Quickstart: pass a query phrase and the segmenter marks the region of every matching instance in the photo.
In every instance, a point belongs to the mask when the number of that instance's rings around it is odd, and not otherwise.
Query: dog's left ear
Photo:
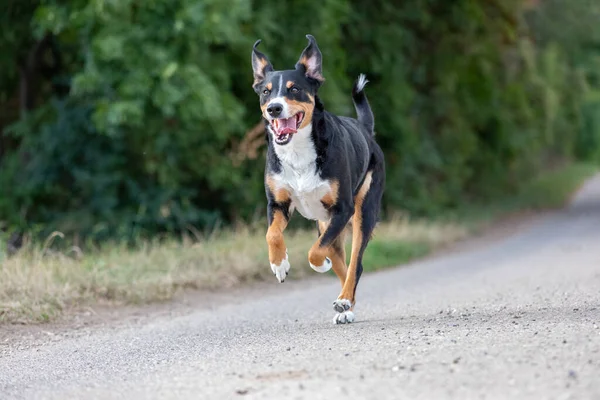
[[[252,87],[256,90],[256,86],[263,82],[268,72],[273,71],[273,67],[268,59],[264,54],[257,50],[258,45],[261,43],[261,40],[257,40],[253,46],[252,57],[252,64],[254,80]]]
[[[304,50],[295,66],[298,69],[303,68],[307,77],[314,79],[322,84],[325,80],[322,74],[322,55],[319,49],[315,38],[310,34],[306,36],[309,41],[308,46]]]

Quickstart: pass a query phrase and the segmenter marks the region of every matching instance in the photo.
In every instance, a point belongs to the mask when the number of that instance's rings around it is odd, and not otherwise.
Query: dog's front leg
[[[334,205],[331,209],[332,216],[328,226],[311,248],[308,255],[309,263],[312,269],[321,273],[327,272],[332,266],[332,261],[327,256],[329,247],[344,230],[353,214],[354,210],[353,204],[339,203]]]
[[[288,192],[282,189],[275,191],[271,190],[271,186],[267,186],[267,193],[268,203],[267,207],[268,225],[269,225],[266,236],[271,269],[274,274],[280,283],[283,283],[290,269],[290,264],[288,260],[288,256],[283,233],[288,223],[290,216],[290,197]]]

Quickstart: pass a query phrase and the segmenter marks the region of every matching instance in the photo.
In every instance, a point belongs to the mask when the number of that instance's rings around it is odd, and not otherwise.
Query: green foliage
[[[410,2],[339,0],[285,2],[233,0],[155,0],[144,2],[129,0],[41,0],[37,2],[12,1],[3,19],[0,43],[6,51],[0,61],[0,109],[13,111],[0,114],[0,125],[12,124],[0,136],[0,223],[45,234],[55,230],[97,239],[148,236],[158,233],[210,228],[221,221],[247,220],[264,211],[264,153],[238,161],[233,156],[244,137],[260,120],[256,95],[251,88],[250,48],[257,38],[263,39],[262,49],[278,69],[292,68],[306,42],[305,33],[314,34],[324,54],[325,84],[321,92],[328,110],[350,116],[354,113],[348,91],[359,72],[369,77],[368,95],[376,117],[377,137],[386,153],[388,179],[385,200],[386,210],[404,209],[416,214],[437,214],[471,200],[484,200],[517,188],[520,181],[554,158],[600,159],[600,56],[600,30],[591,21],[584,30],[576,22],[599,12],[597,6],[578,0],[567,6],[557,0],[544,2],[535,10],[524,13],[521,0],[433,0]],[[20,94],[17,82],[25,76],[17,69],[45,39],[52,44],[52,53],[46,48],[38,61],[33,110],[16,111]],[[44,68],[47,58],[54,59],[53,68]]]
[[[370,244],[363,257],[364,272],[369,272],[403,264],[426,255],[432,251],[432,247],[429,243],[421,242],[406,242],[394,240],[379,240],[375,239]],[[350,246],[349,246],[347,253],[350,254]]]
[[[523,208],[537,209],[556,208],[564,206],[574,192],[586,180],[598,172],[598,167],[595,165],[580,163],[575,163],[566,168],[561,168],[538,177],[522,187],[518,194],[516,207]]]
[[[570,144],[577,158],[600,162],[600,23],[600,4],[593,0],[577,0],[570,2],[567,7],[561,0],[546,0],[538,12],[531,12],[526,15],[527,19],[535,34],[537,40],[542,47],[556,46],[568,61],[572,78],[570,83],[575,91],[575,95],[560,104],[576,119],[577,124],[566,128],[575,129],[576,139]]]
[[[14,126],[11,132],[15,135],[22,136],[20,159],[25,160],[26,168],[15,168],[14,162],[11,173],[13,180],[21,183],[12,185],[13,189],[10,196],[3,197],[20,205],[21,215],[12,222],[25,228],[28,221],[54,220],[57,224],[41,230],[42,235],[50,233],[49,229],[93,235],[97,238],[120,237],[137,237],[151,227],[174,232],[189,223],[204,224],[215,220],[215,214],[192,207],[186,199],[193,194],[188,188],[160,188],[156,182],[146,181],[143,173],[130,167],[138,156],[123,138],[100,134],[91,122],[92,108],[88,106],[74,105],[66,101],[53,101],[49,106],[41,109],[36,116]],[[42,121],[54,120],[38,128],[36,137],[27,134]],[[0,204],[0,211],[9,215],[10,205]],[[89,230],[81,233],[82,226]]]

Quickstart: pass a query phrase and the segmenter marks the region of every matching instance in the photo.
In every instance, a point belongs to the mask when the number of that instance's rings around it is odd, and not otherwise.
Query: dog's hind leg
[[[343,287],[347,274],[345,243],[345,238],[346,230],[343,230],[337,238],[331,244],[327,251],[327,256],[332,262],[332,268],[333,270],[340,280]],[[327,223],[319,221],[317,225],[319,236],[327,229]]]
[[[317,240],[308,252],[308,260],[312,269],[320,273],[324,273],[330,270],[333,266],[332,259],[328,256],[334,243],[343,233],[353,213],[353,206],[350,200],[343,202],[338,202],[332,207],[333,211],[330,221],[326,224],[321,224],[324,229]],[[337,270],[341,272],[341,268]]]
[[[363,255],[377,222],[382,194],[382,175],[369,172],[361,188],[355,198],[355,210],[352,221],[352,250],[346,278],[340,294],[337,299],[333,304],[334,308],[337,313],[334,318],[334,323],[339,324],[350,323],[354,321],[354,315],[353,310],[355,303],[355,295],[357,286],[363,270],[362,259]]]

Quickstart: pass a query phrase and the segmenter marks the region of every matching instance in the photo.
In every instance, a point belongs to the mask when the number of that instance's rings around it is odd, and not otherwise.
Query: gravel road
[[[307,281],[278,284],[274,279],[270,290],[246,290],[220,304],[205,305],[190,313],[150,316],[142,322],[123,323],[116,328],[99,327],[84,334],[52,341],[37,346],[13,347],[0,356],[0,399],[319,399],[600,399],[600,176],[587,182],[569,207],[536,220],[505,238],[466,247],[399,268],[364,275],[358,291],[357,322],[351,325],[333,326],[331,305],[340,288],[336,278],[326,276]]]

